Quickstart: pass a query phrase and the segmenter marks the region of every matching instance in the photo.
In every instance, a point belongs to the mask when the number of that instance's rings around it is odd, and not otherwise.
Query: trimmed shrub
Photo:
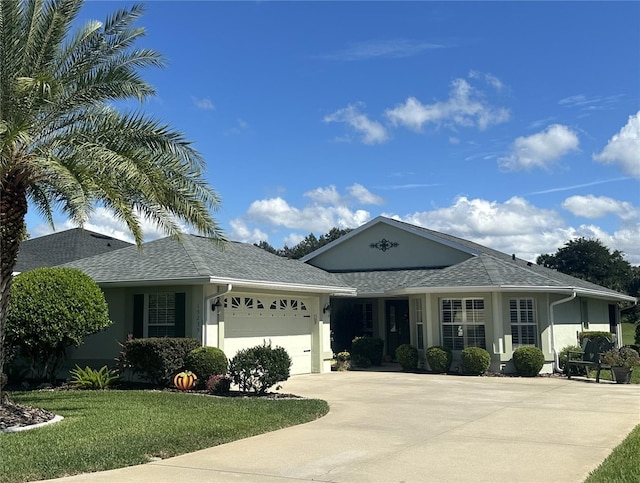
[[[171,387],[173,383],[173,377],[185,368],[185,361],[192,350],[200,347],[200,343],[197,339],[187,338],[148,338],[146,339],[132,339],[120,344],[123,349],[119,359],[120,370],[127,368],[142,378],[155,384]]]
[[[20,274],[13,280],[6,324],[6,337],[8,346],[20,346],[22,354],[29,359],[33,376],[37,378],[43,378],[53,382],[63,362],[66,348],[80,346],[86,336],[103,330],[112,324],[108,312],[108,307],[103,293],[97,284],[89,276],[77,269],[54,267],[31,270]]]
[[[447,373],[451,366],[453,358],[452,352],[449,348],[442,346],[432,346],[427,349],[425,354],[427,362],[431,371],[438,373]]]
[[[635,327],[634,342],[635,345],[640,346],[640,322],[638,322]]]
[[[461,351],[461,356],[462,368],[466,374],[476,375],[480,375],[486,372],[490,365],[491,359],[490,354],[486,350],[479,347],[468,347]]]
[[[516,349],[513,354],[513,361],[518,375],[526,377],[536,377],[544,365],[545,360],[543,352],[540,348],[532,346],[523,346]]]
[[[607,331],[585,331],[578,334],[579,345],[582,346],[584,339],[587,338],[594,341],[597,337],[605,337],[609,340],[612,340],[612,334]]]
[[[238,385],[242,391],[252,391],[262,395],[270,388],[279,382],[285,381],[289,378],[292,361],[285,349],[278,346],[272,348],[270,344],[265,344],[241,350],[231,359],[229,366],[229,374],[234,383]]]
[[[395,352],[395,356],[396,360],[401,366],[404,371],[413,371],[417,369],[419,356],[417,348],[409,344],[403,344],[398,347]]]
[[[220,395],[224,395],[229,394],[232,381],[228,375],[224,374],[225,375],[212,375],[207,379],[206,384],[206,388],[210,393]]]
[[[228,361],[226,356],[221,349],[214,347],[199,347],[188,353],[185,362],[185,368],[198,376],[198,385],[204,386],[211,375],[223,375],[227,373],[228,369]]]
[[[384,342],[381,338],[367,337],[357,337],[353,339],[351,350],[352,362],[358,367],[380,366],[382,363],[384,346]]]

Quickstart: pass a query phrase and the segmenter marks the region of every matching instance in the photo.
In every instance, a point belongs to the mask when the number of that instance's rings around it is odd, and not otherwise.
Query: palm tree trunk
[[[4,366],[6,354],[5,339],[6,320],[9,303],[9,294],[13,276],[12,276],[17,259],[20,243],[23,239],[25,234],[24,220],[28,208],[25,185],[20,181],[19,176],[13,173],[2,176],[1,180],[0,209],[0,406],[4,404],[5,400],[2,393],[2,389],[6,380],[4,373]]]

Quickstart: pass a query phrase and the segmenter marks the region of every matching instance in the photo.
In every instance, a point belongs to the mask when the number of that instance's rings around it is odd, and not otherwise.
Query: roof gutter
[[[559,356],[556,350],[555,346],[554,325],[555,319],[554,314],[554,310],[555,306],[571,301],[577,297],[577,292],[574,290],[571,296],[559,300],[551,303],[549,306],[550,314],[550,326],[551,348],[553,354],[554,360],[554,372],[560,372],[559,361]]]
[[[282,283],[277,283],[266,281],[260,281],[233,279],[219,279],[211,277],[208,283],[217,284],[231,284],[245,288],[251,288],[271,290],[292,291],[312,293],[327,293],[333,295],[356,295],[358,291],[354,288],[342,286],[308,285],[304,284]]]
[[[216,293],[208,296],[204,298],[203,313],[202,341],[202,346],[205,347],[207,346],[207,324],[208,316],[209,304],[212,299],[217,299],[229,293],[233,289],[233,285],[229,283],[225,290]]]

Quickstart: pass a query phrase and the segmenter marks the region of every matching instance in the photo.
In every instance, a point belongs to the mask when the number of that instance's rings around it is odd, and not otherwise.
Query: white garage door
[[[271,296],[247,295],[236,295],[225,299],[225,332],[224,351],[228,358],[232,358],[238,350],[262,344],[271,341],[272,347],[279,346],[285,348],[292,360],[291,374],[302,374],[311,372],[311,315],[309,311],[309,301],[301,298],[275,298]]]

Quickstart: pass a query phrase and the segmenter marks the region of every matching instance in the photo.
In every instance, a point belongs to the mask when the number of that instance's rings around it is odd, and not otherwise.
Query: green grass
[[[622,335],[622,345],[629,345],[634,344],[635,330],[635,324],[631,323],[621,323]]]
[[[105,470],[148,462],[153,457],[165,458],[182,454],[317,419],[329,411],[326,401],[297,399],[221,398],[171,392],[149,391],[53,391],[42,392],[15,393],[10,396],[14,402],[47,409],[66,418],[62,422],[23,432],[0,435],[0,481],[7,482],[54,478],[66,475]]]
[[[640,479],[640,426],[639,424],[627,437],[604,461],[597,469],[593,471],[585,481],[585,483],[637,483]]]

